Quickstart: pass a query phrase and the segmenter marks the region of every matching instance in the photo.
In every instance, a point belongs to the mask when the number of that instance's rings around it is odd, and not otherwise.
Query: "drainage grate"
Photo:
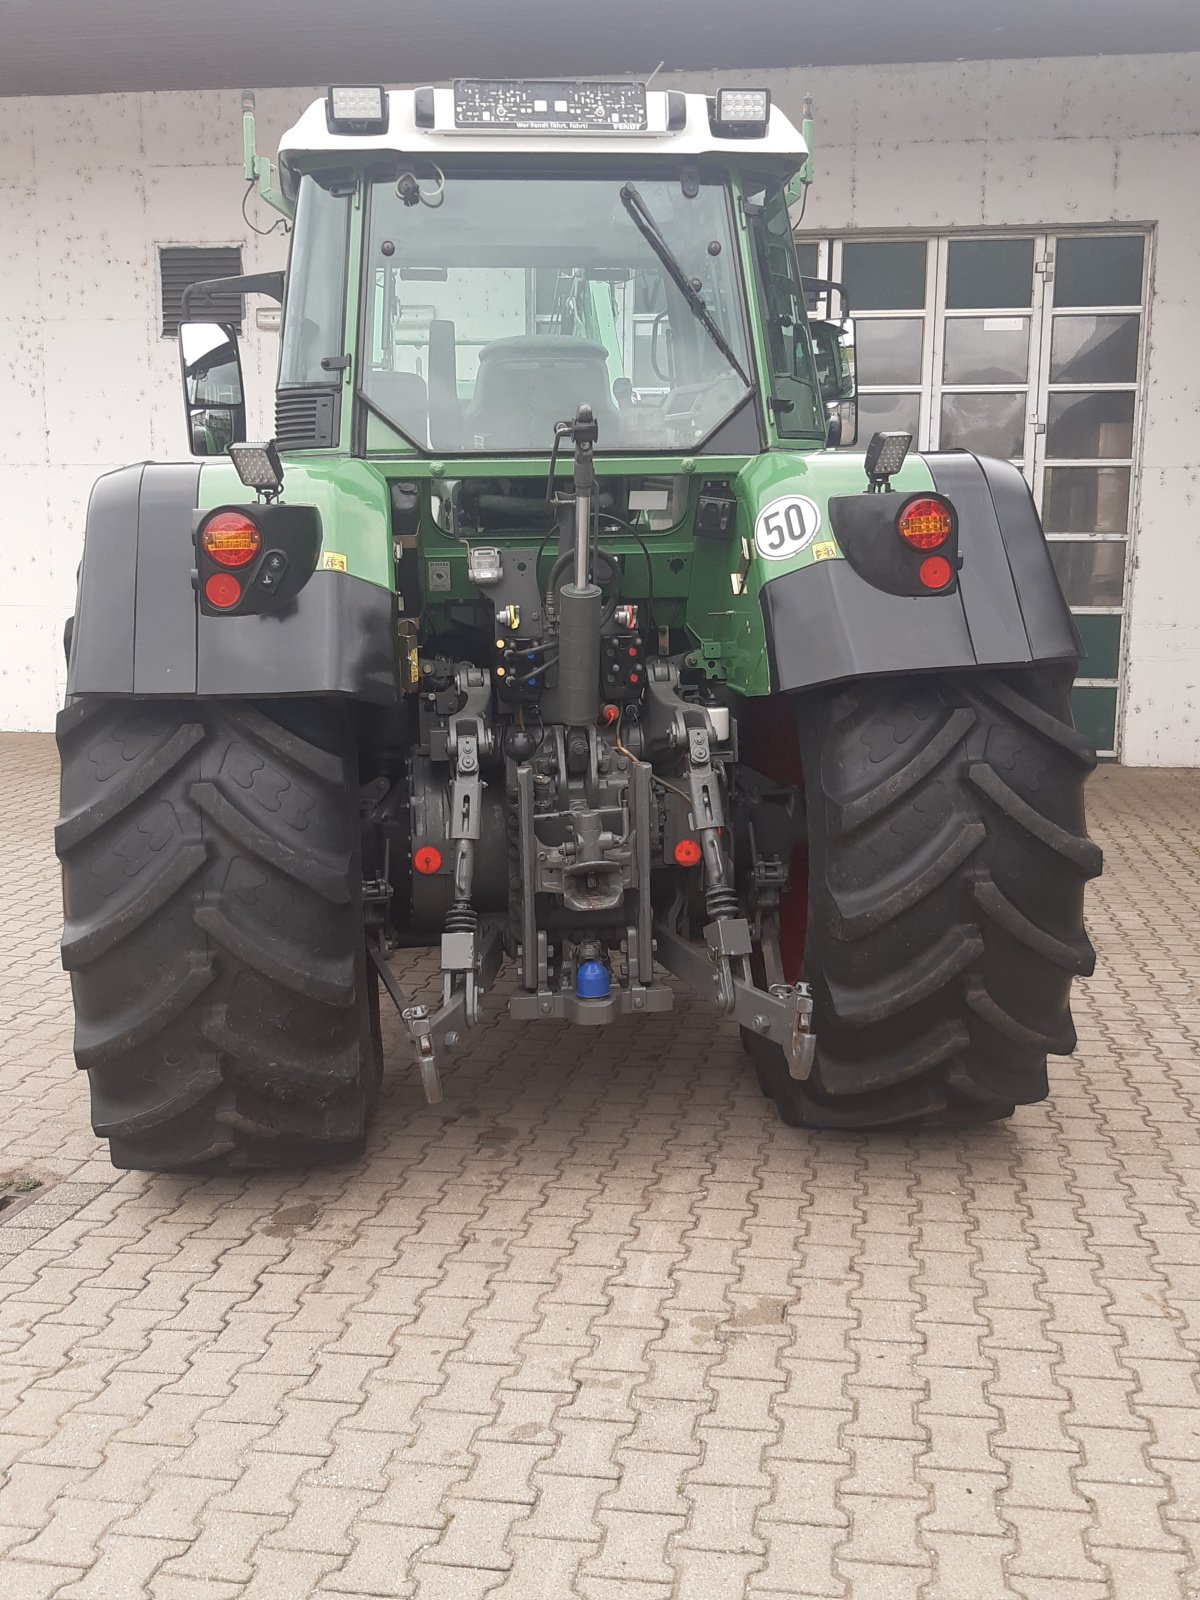
[[[0,1177],[0,1216],[6,1224],[13,1215],[42,1194],[44,1187],[42,1181],[28,1174],[17,1173]]]
[[[59,1179],[52,1176],[42,1179],[27,1171],[0,1172],[0,1264],[19,1254],[63,1224],[70,1221],[93,1200],[109,1191],[121,1177],[116,1173],[112,1182],[98,1183]]]

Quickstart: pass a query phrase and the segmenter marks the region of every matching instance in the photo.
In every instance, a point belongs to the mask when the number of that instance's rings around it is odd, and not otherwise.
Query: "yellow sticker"
[[[838,554],[837,545],[832,542],[823,542],[812,545],[812,557],[814,562],[835,558]]]
[[[320,564],[321,570],[331,570],[341,572],[347,572],[347,559],[343,554],[332,552],[324,552]]]

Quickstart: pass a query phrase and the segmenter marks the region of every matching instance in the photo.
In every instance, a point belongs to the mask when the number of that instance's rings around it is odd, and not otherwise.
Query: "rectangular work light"
[[[717,91],[713,123],[714,131],[727,136],[761,137],[765,135],[769,118],[771,98],[769,89],[722,89]]]
[[[326,104],[327,124],[331,133],[350,134],[383,134],[388,129],[388,96],[383,86],[331,86],[328,90]]]
[[[867,447],[864,462],[864,469],[872,491],[884,486],[890,478],[901,470],[912,442],[912,434],[904,432],[889,432],[879,431],[874,433]]]
[[[229,453],[242,484],[263,494],[273,497],[280,492],[283,482],[283,468],[274,440],[263,443],[237,443],[229,446]]]

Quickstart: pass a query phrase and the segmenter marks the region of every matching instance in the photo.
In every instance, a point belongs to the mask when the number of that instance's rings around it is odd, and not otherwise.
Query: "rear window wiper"
[[[636,226],[684,297],[690,309],[725,358],[741,378],[748,389],[755,387],[705,304],[703,297],[689,278],[668,244],[639,191],[631,184],[626,183],[620,190],[621,202]]]

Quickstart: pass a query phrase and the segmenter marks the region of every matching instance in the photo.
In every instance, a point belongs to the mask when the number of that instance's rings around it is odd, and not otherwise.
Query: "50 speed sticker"
[[[821,514],[817,505],[808,498],[797,495],[788,495],[772,501],[760,511],[755,524],[755,544],[758,554],[767,560],[778,561],[790,559],[806,549],[821,527]]]

